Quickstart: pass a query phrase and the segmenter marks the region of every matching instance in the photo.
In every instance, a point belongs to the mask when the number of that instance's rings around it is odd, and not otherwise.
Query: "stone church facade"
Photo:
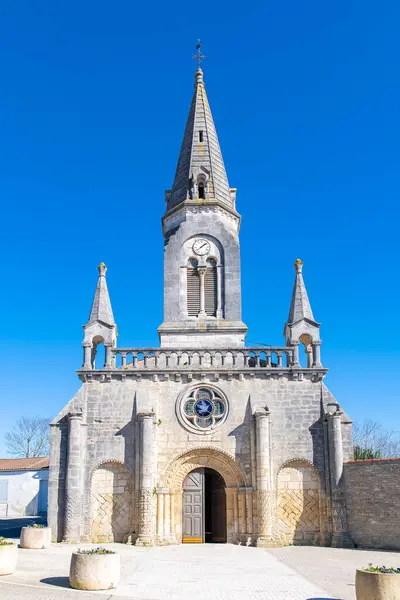
[[[195,87],[172,190],[166,192],[166,210],[163,218],[164,252],[164,321],[159,328],[159,348],[117,348],[118,334],[106,282],[106,266],[101,263],[95,296],[83,340],[84,364],[78,372],[82,387],[51,423],[51,446],[49,488],[49,519],[54,541],[119,541],[141,545],[213,542],[228,542],[266,546],[294,543],[339,546],[351,545],[342,480],[343,462],[352,458],[351,423],[323,382],[327,370],[321,363],[320,325],[314,318],[303,279],[301,260],[296,260],[294,288],[282,347],[246,347],[246,325],[242,322],[239,236],[240,216],[236,207],[236,190],[229,185],[205,89],[201,68],[195,74]],[[105,346],[105,363],[99,364],[99,345]]]

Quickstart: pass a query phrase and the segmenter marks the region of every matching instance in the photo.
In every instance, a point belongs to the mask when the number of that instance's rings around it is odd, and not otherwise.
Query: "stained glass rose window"
[[[178,414],[179,420],[190,429],[205,432],[212,431],[226,419],[228,406],[225,398],[222,393],[213,388],[208,387],[199,387],[192,390],[179,399]]]

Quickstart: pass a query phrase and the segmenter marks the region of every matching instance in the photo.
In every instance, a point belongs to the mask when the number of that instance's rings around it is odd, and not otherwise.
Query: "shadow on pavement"
[[[64,577],[61,576],[57,577],[51,577],[45,578],[40,580],[41,583],[44,583],[50,585],[71,589],[71,587],[69,583],[69,577]]]
[[[5,518],[0,519],[0,536],[11,538],[19,538],[21,531],[22,527],[34,524],[35,523],[45,525],[47,525],[47,521],[46,517],[36,516],[34,517],[25,517]]]

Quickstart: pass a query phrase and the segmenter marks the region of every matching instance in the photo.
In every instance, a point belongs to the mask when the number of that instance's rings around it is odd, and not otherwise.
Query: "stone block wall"
[[[123,542],[125,537],[129,534],[131,526],[131,513],[132,499],[130,481],[130,474],[119,464],[115,462],[110,462],[102,465],[94,472],[92,480],[91,493],[92,498],[91,517],[91,541],[96,542]]]
[[[344,466],[344,479],[349,533],[356,545],[362,547],[400,550],[400,522],[399,518],[400,500],[400,458],[398,459],[380,459],[360,461],[349,461]]]
[[[319,544],[321,528],[320,501],[320,483],[318,474],[311,464],[300,461],[291,461],[278,472],[277,490],[278,526],[280,538],[284,544]]]

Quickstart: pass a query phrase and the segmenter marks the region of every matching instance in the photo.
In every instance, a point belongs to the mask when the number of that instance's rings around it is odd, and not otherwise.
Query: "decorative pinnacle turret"
[[[106,275],[107,268],[104,262],[102,262],[97,266],[99,275],[95,294],[89,318],[88,324],[99,321],[111,326],[115,325],[114,318],[107,286]]]
[[[291,303],[288,320],[287,323],[295,323],[305,318],[315,322],[311,308],[304,282],[302,273],[303,263],[301,259],[297,259],[294,264],[296,274]]]

